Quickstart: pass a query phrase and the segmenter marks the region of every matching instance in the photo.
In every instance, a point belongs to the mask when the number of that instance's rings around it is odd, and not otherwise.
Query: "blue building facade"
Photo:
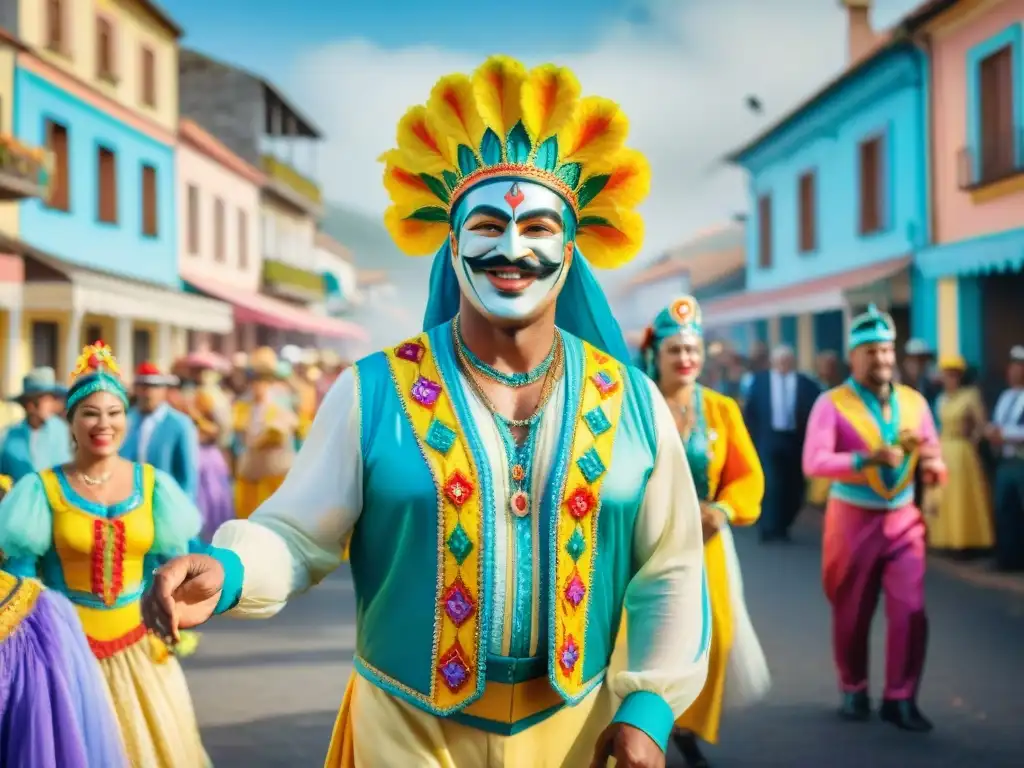
[[[15,73],[15,104],[14,127],[17,138],[35,146],[51,145],[53,125],[64,135],[67,187],[66,206],[35,200],[21,204],[20,235],[24,241],[71,264],[169,287],[178,285],[174,146],[153,138],[28,69],[18,68]],[[101,221],[100,200],[104,195],[113,209],[113,221]],[[114,183],[100,195],[101,165],[106,165],[102,172],[113,175]],[[144,222],[144,206],[150,206],[149,218]],[[107,154],[101,162],[101,151]]]
[[[934,335],[934,321],[910,316],[909,295],[918,276],[910,263],[912,255],[928,243],[926,60],[911,44],[895,42],[851,68],[762,135],[733,155],[731,160],[748,171],[750,211],[747,230],[747,292],[742,310],[734,300],[727,309],[738,319],[754,320],[758,340],[788,344],[799,350],[801,363],[807,365],[816,350],[843,351],[845,318],[871,300],[892,310],[903,335],[910,333],[929,339]],[[717,310],[713,302],[705,312]]]

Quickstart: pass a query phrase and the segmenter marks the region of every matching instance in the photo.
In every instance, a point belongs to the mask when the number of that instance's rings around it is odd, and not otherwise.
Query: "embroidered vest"
[[[831,390],[827,394],[842,420],[853,430],[869,451],[878,449],[884,445],[899,445],[910,436],[919,437],[923,417],[928,410],[927,402],[915,389],[902,385],[894,385],[893,398],[895,422],[886,427],[864,399],[851,384],[847,383]],[[831,494],[848,503],[869,508],[896,509],[912,502],[914,494],[914,477],[919,458],[919,450],[907,450],[902,464],[897,468],[866,466],[854,477],[833,484]]]
[[[492,473],[460,377],[449,323],[357,363],[363,466],[363,513],[352,535],[351,560],[358,605],[356,670],[382,688],[437,716],[459,713],[483,695],[488,676],[487,632],[492,612],[493,526],[506,512],[494,510]],[[537,663],[542,680],[545,670],[557,704],[579,702],[603,677],[614,646],[626,587],[632,575],[632,530],[657,451],[648,386],[639,370],[625,366],[565,332],[565,405],[555,457],[539,512],[541,643]]]

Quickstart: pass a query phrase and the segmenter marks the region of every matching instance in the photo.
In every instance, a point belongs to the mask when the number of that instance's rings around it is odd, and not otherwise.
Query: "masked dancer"
[[[684,296],[659,313],[648,330],[642,348],[643,367],[658,386],[674,414],[700,501],[705,557],[712,613],[712,634],[708,680],[697,700],[676,723],[675,741],[691,768],[708,766],[697,739],[713,744],[717,743],[723,704],[729,707],[753,703],[766,693],[770,683],[766,661],[745,605],[739,562],[730,530],[731,526],[750,526],[758,520],[765,484],[762,468],[736,401],[696,382],[706,361],[700,306],[692,296]]]
[[[157,574],[148,620],[170,634],[220,611],[265,617],[339,566],[342,542],[351,530],[351,566],[360,606],[355,671],[339,716],[326,765],[365,768],[400,766],[586,766],[614,755],[620,768],[662,765],[673,722],[696,700],[706,676],[711,617],[704,582],[700,508],[673,416],[652,381],[624,361],[629,351],[587,261],[609,268],[628,263],[640,245],[642,223],[634,208],[647,192],[649,169],[639,153],[624,147],[627,121],[612,101],[580,95],[580,85],[568,70],[547,64],[528,73],[517,61],[496,56],[471,76],[447,76],[436,85],[427,105],[412,108],[400,122],[397,149],[386,154],[385,184],[393,202],[384,219],[397,244],[410,255],[436,252],[423,333],[357,363],[332,389],[318,413],[298,461],[279,491],[248,521],[232,521],[217,531],[211,553],[174,560]],[[629,663],[604,681],[623,608],[629,613]]]
[[[61,591],[72,601],[110,692],[132,766],[151,768],[177,768],[208,765],[183,672],[163,641],[147,631],[142,621],[140,604],[145,580],[163,559],[189,551],[189,543],[200,531],[200,513],[171,476],[151,466],[128,461],[117,455],[127,429],[128,395],[111,349],[99,341],[84,350],[74,370],[67,403],[75,450],[70,464],[32,474],[18,481],[0,505],[0,549],[8,556],[3,568],[15,576],[39,575],[48,586]]]
[[[868,648],[870,628],[880,591],[885,593],[886,629],[886,676],[880,717],[903,729],[921,732],[931,730],[932,725],[919,711],[916,700],[926,652],[927,624],[924,600],[925,522],[914,500],[914,477],[919,464],[923,478],[931,485],[945,480],[940,445],[929,404],[919,392],[893,382],[896,334],[892,318],[872,307],[852,320],[848,341],[852,377],[818,399],[812,411],[803,458],[805,474],[833,479],[825,514],[823,565],[824,588],[833,610],[833,648],[842,695],[841,716],[854,721],[870,718],[868,686]]]

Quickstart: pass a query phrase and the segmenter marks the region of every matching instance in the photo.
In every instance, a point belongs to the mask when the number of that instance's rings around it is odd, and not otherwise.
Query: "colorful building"
[[[749,173],[751,212],[747,229],[746,291],[704,303],[707,322],[722,325],[755,322],[765,329],[756,335],[768,343],[786,343],[798,350],[801,363],[807,365],[817,350],[843,351],[846,321],[860,308],[872,302],[891,311],[901,335],[931,335],[934,326],[918,314],[910,318],[911,287],[923,279],[912,265],[913,255],[928,244],[928,222],[925,138],[926,115],[925,62],[923,53],[899,30],[878,35],[869,24],[869,0],[845,0],[848,22],[849,66],[836,78],[755,139],[729,157]]]
[[[264,179],[259,196],[259,223],[261,258],[260,296],[254,299],[202,281],[189,280],[198,291],[232,302],[236,314],[255,324],[255,343],[280,347],[286,344],[313,345],[319,338],[362,339],[366,334],[354,323],[316,313],[313,308],[325,302],[326,292],[324,276],[316,267],[315,239],[323,206],[320,187],[313,179],[320,130],[267,79],[193,51],[181,51],[179,74],[182,114],[204,127],[238,158],[261,170]]]
[[[66,377],[82,345],[97,336],[112,342],[126,371],[133,370],[136,359],[152,359],[165,366],[185,348],[187,331],[228,332],[233,324],[229,305],[183,292],[178,278],[174,158],[178,112],[177,64],[179,27],[151,2],[95,0],[4,0],[0,17],[26,46],[15,55],[13,124],[15,136],[25,144],[47,147],[51,159],[46,197],[18,203],[17,226],[3,231],[2,249],[23,258],[25,278],[21,309],[22,359],[8,368],[8,376],[33,365],[50,365]]]
[[[931,0],[912,17],[921,47],[930,51],[931,136],[929,150],[932,172],[933,245],[920,253],[918,263],[925,283],[915,295],[922,321],[930,324],[940,352],[957,353],[985,371],[991,385],[998,386],[1010,347],[1024,342],[1021,303],[1024,292],[1024,0]]]

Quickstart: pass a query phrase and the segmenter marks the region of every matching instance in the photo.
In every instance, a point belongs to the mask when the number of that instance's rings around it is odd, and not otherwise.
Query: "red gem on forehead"
[[[513,183],[513,184],[505,195],[504,198],[515,213],[516,208],[524,202],[525,196],[517,183]]]

